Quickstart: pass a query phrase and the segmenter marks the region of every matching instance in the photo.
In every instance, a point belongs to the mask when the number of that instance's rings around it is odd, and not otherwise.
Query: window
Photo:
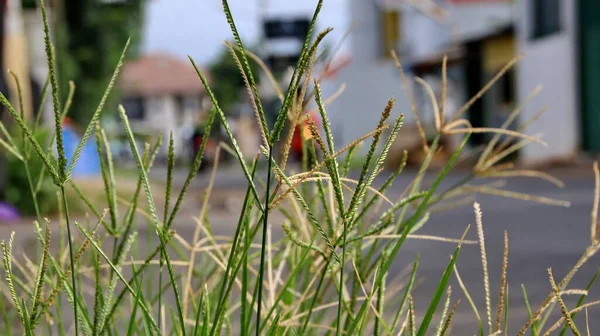
[[[537,39],[542,38],[557,33],[561,30],[560,15],[560,6],[561,0],[532,0],[532,6],[533,4],[532,13],[533,17],[532,38]]]
[[[383,58],[391,58],[391,51],[396,49],[399,41],[400,33],[400,13],[398,10],[388,9],[383,9],[381,12],[381,36],[382,38],[381,49],[382,47],[381,54]]]
[[[138,121],[144,120],[145,116],[144,104],[142,98],[126,98],[123,102],[123,107],[125,108],[128,118],[132,120],[140,120]]]

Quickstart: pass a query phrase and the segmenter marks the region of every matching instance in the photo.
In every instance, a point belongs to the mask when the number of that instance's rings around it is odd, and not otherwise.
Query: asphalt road
[[[476,196],[483,210],[484,226],[492,292],[493,318],[495,320],[503,245],[503,235],[505,230],[509,232],[510,250],[508,274],[510,317],[509,334],[515,334],[528,319],[520,284],[526,287],[534,311],[550,292],[547,270],[551,266],[558,283],[573,266],[584,252],[589,242],[590,220],[593,191],[593,175],[558,172],[559,177],[565,182],[565,187],[560,189],[543,181],[528,179],[509,180],[506,189],[570,201],[572,206],[566,208],[489,196]],[[390,280],[404,273],[418,252],[420,259],[418,286],[414,293],[418,320],[426,310],[433,291],[456,245],[448,243],[408,240],[402,248],[392,268]],[[486,324],[482,270],[478,247],[474,245],[465,245],[456,265]],[[460,237],[468,224],[474,224],[473,207],[467,206],[432,215],[430,220],[419,233],[450,237]],[[244,176],[237,172],[218,173],[215,187],[223,202],[235,207],[242,193],[240,189],[244,184]],[[454,279],[452,279],[453,298],[461,300],[451,335],[474,335],[477,327],[470,307]],[[181,236],[190,237],[193,231],[192,215],[197,215],[200,199],[193,195],[175,226]],[[235,213],[216,208],[212,221],[215,234],[229,234],[234,228],[237,217]],[[584,288],[599,267],[599,257],[593,257],[576,275],[568,288]],[[402,192],[410,180],[412,173],[408,173],[394,184],[387,196],[393,199]],[[600,332],[600,319],[592,317],[600,316],[600,308],[590,308],[592,334]],[[199,176],[192,184],[192,190],[201,191],[206,184],[206,176]],[[440,188],[442,190],[460,179],[461,175],[451,175]],[[589,301],[600,299],[600,289],[600,283],[590,292]],[[0,226],[0,238],[6,238],[13,228]],[[475,226],[471,227],[467,239],[476,239]],[[272,222],[274,228],[279,228],[280,217],[274,216]],[[566,300],[568,306],[573,308],[578,296]],[[185,174],[176,174],[175,180],[180,182],[185,179]],[[547,325],[552,325],[558,318],[558,314],[551,318]],[[20,237],[28,230],[17,229]]]

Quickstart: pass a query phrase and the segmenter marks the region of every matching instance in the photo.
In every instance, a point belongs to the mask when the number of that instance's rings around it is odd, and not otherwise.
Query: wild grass
[[[42,10],[54,110],[55,135],[50,143],[39,143],[32,134],[40,121],[24,120],[22,104],[18,112],[1,93],[0,100],[15,120],[27,145],[19,148],[3,124],[0,146],[27,166],[32,148],[55,183],[61,206],[57,239],[38,210],[33,232],[41,249],[39,255],[14,253],[14,232],[1,246],[5,276],[0,309],[5,334],[166,335],[429,335],[450,335],[460,301],[448,283],[455,278],[479,325],[473,329],[477,335],[506,335],[509,322],[509,290],[507,280],[509,257],[509,235],[505,234],[497,309],[493,309],[481,205],[473,203],[478,241],[465,240],[469,225],[461,237],[444,237],[419,233],[432,213],[471,201],[470,194],[482,193],[567,207],[568,202],[506,190],[496,183],[474,186],[469,184],[476,178],[525,176],[544,179],[561,187],[562,183],[544,172],[517,169],[497,162],[526,144],[543,143],[539,137],[524,134],[528,121],[516,131],[506,130],[523,108],[519,106],[501,129],[473,128],[461,115],[519,60],[515,58],[474,97],[452,115],[446,109],[446,58],[444,64],[442,97],[436,97],[426,81],[415,79],[428,92],[434,108],[437,135],[431,144],[426,141],[408,82],[399,59],[394,54],[423,142],[423,150],[427,154],[418,173],[398,200],[391,200],[385,192],[403,171],[407,155],[379,188],[375,184],[388,153],[405,120],[402,114],[390,123],[394,100],[388,100],[373,131],[336,150],[326,108],[340,93],[328,98],[322,96],[317,65],[319,45],[331,29],[307,37],[287,90],[275,87],[283,104],[273,129],[268,129],[250,61],[257,61],[271,78],[269,70],[257,56],[246,51],[238,33],[226,0],[222,3],[237,46],[228,44],[247,86],[263,141],[261,151],[251,160],[243,156],[206,78],[190,58],[213,103],[204,131],[209,135],[213,121],[219,117],[232,144],[219,147],[235,155],[248,183],[233,234],[225,236],[214,234],[210,205],[217,164],[213,169],[192,234],[179,232],[178,221],[187,190],[201,165],[206,137],[174,202],[174,134],[170,133],[163,208],[159,207],[148,177],[161,144],[162,136],[139,152],[123,106],[117,108],[136,163],[136,190],[126,196],[117,193],[117,174],[107,137],[98,120],[120,71],[121,59],[70,163],[66,159],[62,135],[62,121],[72,103],[69,99],[62,108],[54,66],[55,61],[44,6]],[[596,184],[590,228],[590,245],[572,269],[558,284],[549,270],[550,292],[518,334],[546,335],[560,328],[581,334],[574,321],[576,314],[599,303],[585,300],[597,277],[584,289],[567,288],[580,267],[600,250],[597,222],[600,177],[595,164]],[[419,264],[418,255],[403,278],[391,269],[407,239],[416,239],[456,245],[427,307],[415,307],[414,292]],[[77,192],[90,214],[84,224],[73,220],[66,187],[81,190],[71,176],[81,149],[94,130],[101,164],[106,209],[96,208],[83,192]],[[287,168],[291,135],[281,136],[287,122],[292,128],[305,120],[306,96],[314,99],[323,122],[323,131],[309,122],[311,137],[304,141],[302,173]],[[456,263],[464,244],[479,245],[483,270],[485,309],[479,309],[461,278]],[[464,160],[468,136],[477,131],[497,134],[476,159],[471,173],[452,187],[441,190],[441,183],[459,160]],[[462,133],[464,139],[429,187],[424,189],[424,177],[444,135]],[[360,159],[358,180],[349,176],[357,148],[369,140],[367,154]],[[568,308],[562,296],[580,295],[576,308]],[[519,140],[518,145],[498,144],[500,133]],[[546,327],[557,303],[563,318]],[[37,203],[36,184],[35,176],[29,176],[32,196]],[[310,28],[311,34],[322,4],[319,0]],[[282,148],[281,161],[276,160],[275,148]],[[392,128],[389,137],[384,138],[382,130]],[[258,167],[265,162],[268,169],[260,173]],[[324,157],[319,162],[317,147]],[[309,168],[309,157],[316,163]]]

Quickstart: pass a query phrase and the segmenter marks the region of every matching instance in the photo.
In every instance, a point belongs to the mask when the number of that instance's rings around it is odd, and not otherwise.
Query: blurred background
[[[552,265],[557,273],[566,272],[581,254],[587,243],[593,184],[590,160],[600,149],[600,1],[587,0],[326,0],[313,35],[329,26],[335,28],[322,45],[326,47],[314,70],[321,80],[335,141],[340,147],[374,129],[389,97],[396,97],[395,116],[403,112],[406,120],[385,164],[390,170],[398,166],[403,149],[410,151],[409,164],[421,165],[421,143],[410,102],[390,50],[394,50],[403,64],[428,139],[435,137],[434,116],[428,93],[414,81],[415,75],[428,81],[437,96],[442,94],[442,59],[447,56],[448,84],[446,114],[451,116],[517,55],[525,56],[468,109],[465,116],[474,127],[501,127],[512,111],[540,85],[544,89],[525,106],[510,128],[516,130],[527,125],[527,135],[543,134],[548,146],[527,145],[506,160],[520,166],[548,168],[566,182],[564,190],[546,186],[543,182],[511,182],[513,190],[533,195],[567,199],[573,205],[568,210],[504,199],[482,200],[489,236],[498,241],[489,245],[491,257],[501,256],[503,229],[517,234],[511,237],[511,249],[527,265],[515,266],[524,283],[547,285],[545,268]],[[66,100],[71,80],[77,87],[64,128],[67,154],[70,158],[102,96],[128,38],[133,41],[117,84],[102,113],[101,122],[108,133],[121,188],[136,188],[134,163],[117,112],[118,103],[124,105],[141,148],[162,134],[164,142],[151,177],[164,182],[169,131],[173,131],[177,164],[175,183],[182,184],[202,138],[205,119],[212,106],[204,88],[187,57],[191,56],[206,74],[244,155],[251,159],[259,149],[261,138],[244,82],[224,42],[232,37],[219,0],[46,0],[53,35],[62,102]],[[0,0],[0,90],[18,107],[17,88],[5,69],[12,69],[22,81],[25,117],[31,121],[40,114],[42,125],[35,136],[46,140],[53,127],[52,100],[48,98],[41,104],[48,72],[40,7],[38,0]],[[271,69],[283,91],[299,55],[317,0],[228,0],[246,48],[256,54]],[[32,221],[33,205],[21,162],[2,151],[0,159],[0,223]],[[213,197],[221,197],[224,209],[245,191],[246,181],[231,156],[221,152]],[[88,142],[73,173],[85,193],[102,199],[102,178],[93,136]],[[456,237],[473,218],[471,209],[451,210],[445,219],[432,219],[432,231]],[[219,122],[211,132],[202,170],[191,188],[201,193],[209,181],[207,171],[215,162],[217,144],[228,141]],[[275,121],[279,107],[278,93],[258,63],[252,61],[270,126]],[[450,251],[429,248],[423,253],[433,256],[421,266],[432,286],[447,261],[437,256]],[[38,194],[45,214],[55,214],[59,206],[50,179]],[[457,144],[457,138],[442,139],[444,149],[433,161],[444,163]],[[473,134],[468,147],[475,150],[490,139],[488,134]],[[466,278],[481,270],[475,260],[460,268]],[[399,196],[409,178],[402,179],[389,193]],[[7,126],[14,124],[6,111],[0,109],[0,117]],[[195,215],[200,198],[193,198],[188,212]],[[531,293],[533,299],[544,297],[546,286]],[[466,260],[478,259],[477,252],[466,256]],[[294,159],[302,147],[292,146]],[[411,247],[414,251],[423,250],[421,243]],[[583,278],[596,271],[588,268]]]

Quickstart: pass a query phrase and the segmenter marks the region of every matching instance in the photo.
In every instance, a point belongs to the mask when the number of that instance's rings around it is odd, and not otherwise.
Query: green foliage
[[[62,0],[60,6],[54,6],[57,17],[55,34],[57,54],[57,65],[61,82],[61,91],[63,100],[68,90],[67,80],[72,80],[77,83],[78,89],[74,97],[75,103],[69,115],[78,125],[87,125],[92,116],[108,82],[120,57],[125,42],[131,37],[132,43],[131,52],[127,53],[128,59],[136,56],[138,47],[141,37],[145,0],[129,0],[121,2],[109,2],[93,0]],[[119,97],[118,93],[111,96],[107,104],[115,114]]]
[[[244,80],[231,54],[227,47],[223,46],[214,62],[210,66],[208,70],[213,81],[211,87],[217,100],[218,100],[223,111],[227,114],[230,108],[241,101],[246,98],[240,95],[241,91],[245,86]],[[260,81],[260,76],[258,76],[260,69],[259,65],[254,62],[249,62],[249,65],[255,75],[257,85]],[[234,51],[241,57],[240,50]]]
[[[34,198],[32,196],[26,170],[22,161],[15,156],[11,154],[3,152],[1,160],[6,160],[6,185],[3,194],[3,199],[17,208],[21,214],[27,216],[36,215],[35,210]],[[48,174],[45,174],[41,182],[39,191],[37,193],[37,202],[39,203],[41,213],[46,214],[56,213],[58,207],[58,203],[55,190],[52,179]],[[38,177],[45,168],[44,164],[40,157],[36,155],[31,155],[28,162],[30,173],[34,176]],[[39,128],[34,135],[37,141],[43,144],[48,143],[51,132],[47,129]],[[14,136],[16,148],[21,152],[24,148],[24,144],[22,138],[16,134]]]

